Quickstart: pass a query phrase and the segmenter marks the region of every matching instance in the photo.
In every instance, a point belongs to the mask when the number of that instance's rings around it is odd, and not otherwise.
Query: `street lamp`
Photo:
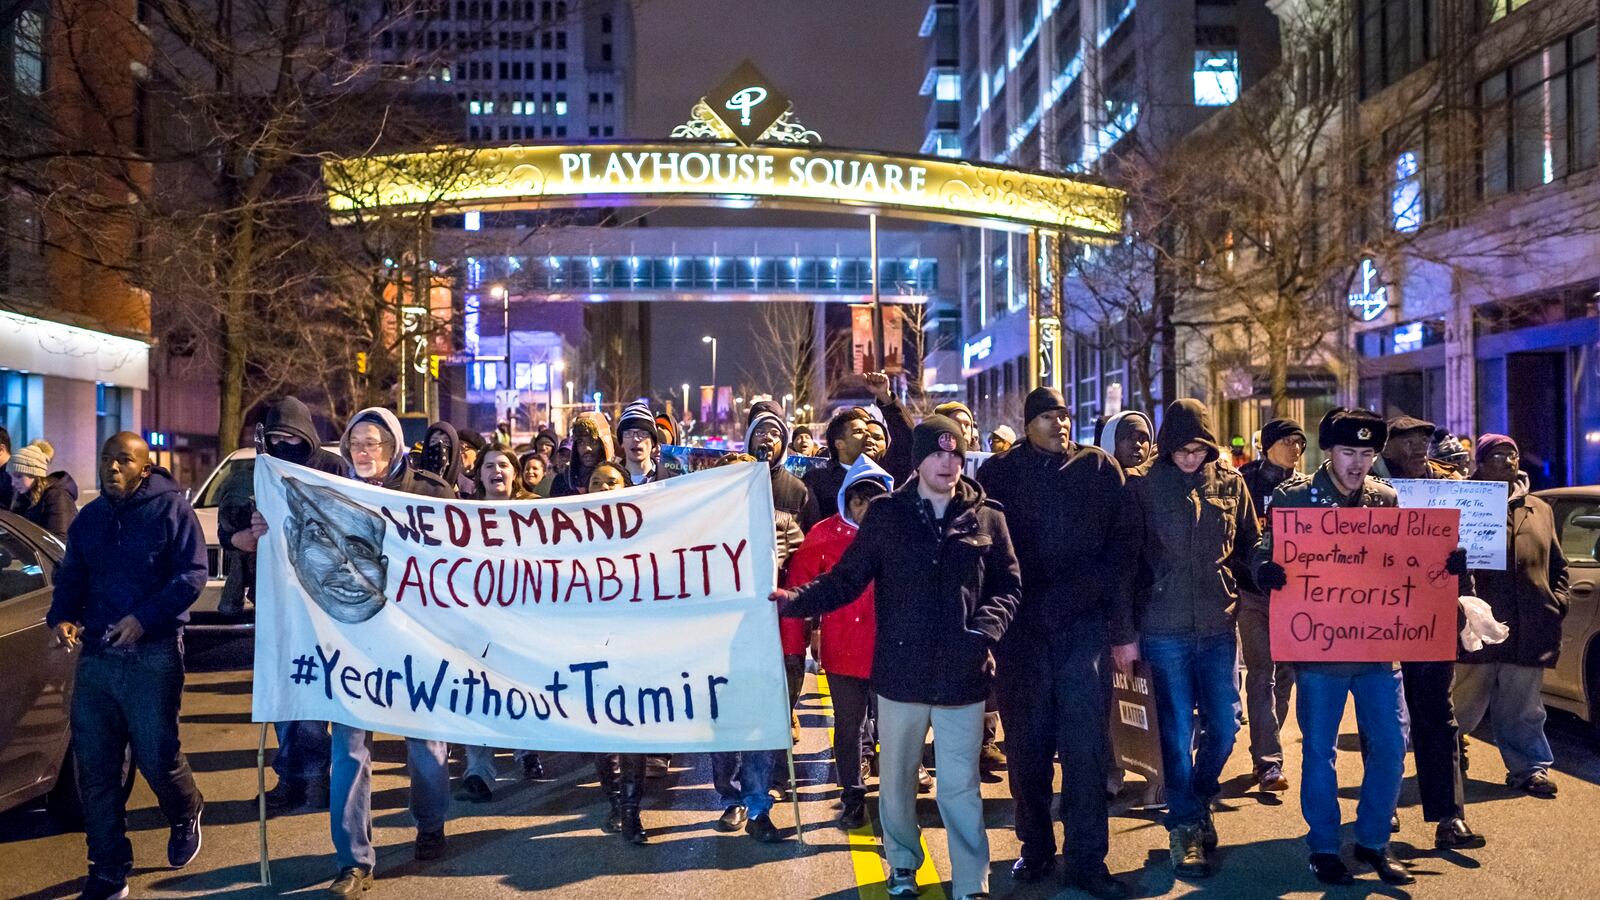
[[[682,384],[683,402],[682,417],[686,422],[689,416],[689,396],[690,386],[687,382]]]
[[[711,335],[702,336],[702,343],[709,344],[711,349],[711,377],[710,382],[712,389],[711,395],[714,409],[717,390],[716,366],[717,356],[717,339]],[[702,401],[701,420],[709,420]]]
[[[555,429],[556,388],[558,376],[566,370],[564,360],[556,359],[549,364],[549,370],[547,374],[547,393],[548,397],[547,424],[551,429]]]
[[[565,383],[567,406],[570,407],[574,404],[574,382],[569,380]]]

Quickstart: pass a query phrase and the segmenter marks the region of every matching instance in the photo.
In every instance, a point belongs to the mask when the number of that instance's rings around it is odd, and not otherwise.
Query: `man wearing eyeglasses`
[[[1179,876],[1206,877],[1212,868],[1208,855],[1218,844],[1210,806],[1220,792],[1219,775],[1231,752],[1237,728],[1235,609],[1238,600],[1236,572],[1245,567],[1259,537],[1259,522],[1242,475],[1219,462],[1221,449],[1214,435],[1208,408],[1197,399],[1180,399],[1170,405],[1157,436],[1158,455],[1146,475],[1129,482],[1124,544],[1134,551],[1127,571],[1148,570],[1151,586],[1133,596],[1135,626],[1140,635],[1138,650],[1151,669],[1169,811],[1167,817],[1173,867]],[[1195,710],[1199,712],[1199,738],[1196,752]]]

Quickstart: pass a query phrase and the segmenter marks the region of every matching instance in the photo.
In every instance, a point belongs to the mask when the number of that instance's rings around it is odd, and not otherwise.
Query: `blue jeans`
[[[371,752],[367,731],[333,722],[332,729],[333,753],[330,790],[330,830],[339,869],[362,865],[370,871],[376,862],[371,833]],[[450,801],[449,777],[446,763],[447,743],[406,738],[407,764],[411,781],[410,808],[420,834],[443,831]]]
[[[1457,664],[1452,697],[1462,736],[1477,728],[1486,714],[1490,717],[1495,741],[1511,778],[1525,778],[1537,772],[1546,772],[1553,764],[1553,751],[1545,733],[1546,712],[1541,695],[1543,668],[1504,663]]]
[[[1230,754],[1239,725],[1237,715],[1239,699],[1235,678],[1237,643],[1232,630],[1216,635],[1149,635],[1141,640],[1141,654],[1151,668],[1159,725],[1168,809],[1166,823],[1168,830],[1200,824],[1208,815],[1210,803],[1220,791],[1219,776]],[[1190,753],[1195,743],[1195,709],[1199,711],[1200,740],[1197,752]]]
[[[1378,850],[1389,844],[1390,824],[1399,797],[1405,752],[1400,710],[1400,673],[1387,663],[1362,664],[1299,664],[1296,669],[1297,718],[1302,734],[1303,757],[1301,799],[1303,814],[1308,826],[1307,845],[1313,854],[1339,854],[1341,820],[1336,769],[1336,743],[1348,696],[1354,696],[1358,728],[1365,744],[1365,761],[1355,826],[1356,844]]]
[[[279,747],[271,765],[280,782],[289,781],[326,781],[329,777],[331,754],[331,742],[328,723],[307,721],[274,722],[274,727]]]
[[[130,747],[134,764],[150,786],[166,819],[173,825],[197,816],[203,802],[179,742],[179,709],[185,674],[181,638],[172,637],[120,648],[85,647],[78,663],[70,719],[91,875],[121,884],[133,867],[132,847],[126,835],[126,798],[123,787],[125,762]]]
[[[751,818],[770,812],[773,802],[769,790],[778,759],[783,757],[782,751],[736,751],[712,753],[713,782],[724,806],[743,805]]]

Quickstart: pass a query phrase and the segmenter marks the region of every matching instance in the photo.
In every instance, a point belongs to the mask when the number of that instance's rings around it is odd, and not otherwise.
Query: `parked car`
[[[233,561],[234,550],[220,546],[217,519],[221,500],[237,490],[252,491],[256,451],[252,448],[242,448],[228,455],[192,495],[192,501],[207,547],[208,581],[199,598],[190,610],[191,616],[187,631],[198,636],[253,634],[255,628],[253,607],[248,607],[242,616],[226,616],[219,610],[229,566]],[[324,449],[338,454],[338,445],[324,445]]]
[[[1600,485],[1549,489],[1535,493],[1551,505],[1562,548],[1568,561],[1570,605],[1562,626],[1562,644],[1557,667],[1546,670],[1543,681],[1543,695],[1547,706],[1573,713],[1588,723],[1596,739],[1600,741],[1600,597],[1597,593],[1597,583],[1600,579]]]
[[[66,549],[60,540],[18,516],[0,512],[0,686],[0,795],[0,812],[45,795],[52,811],[68,821],[78,818],[77,796],[70,756],[69,714],[78,652],[58,647],[45,619],[50,606],[52,576]]]

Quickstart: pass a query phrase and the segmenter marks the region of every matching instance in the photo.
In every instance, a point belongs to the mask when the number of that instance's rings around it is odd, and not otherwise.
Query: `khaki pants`
[[[880,746],[880,816],[888,861],[891,869],[919,869],[923,861],[916,811],[917,770],[930,726],[934,733],[937,775],[936,800],[946,831],[952,870],[952,886],[956,897],[988,892],[990,859],[980,791],[978,759],[983,737],[984,702],[955,707],[895,702],[878,696],[878,726]]]

